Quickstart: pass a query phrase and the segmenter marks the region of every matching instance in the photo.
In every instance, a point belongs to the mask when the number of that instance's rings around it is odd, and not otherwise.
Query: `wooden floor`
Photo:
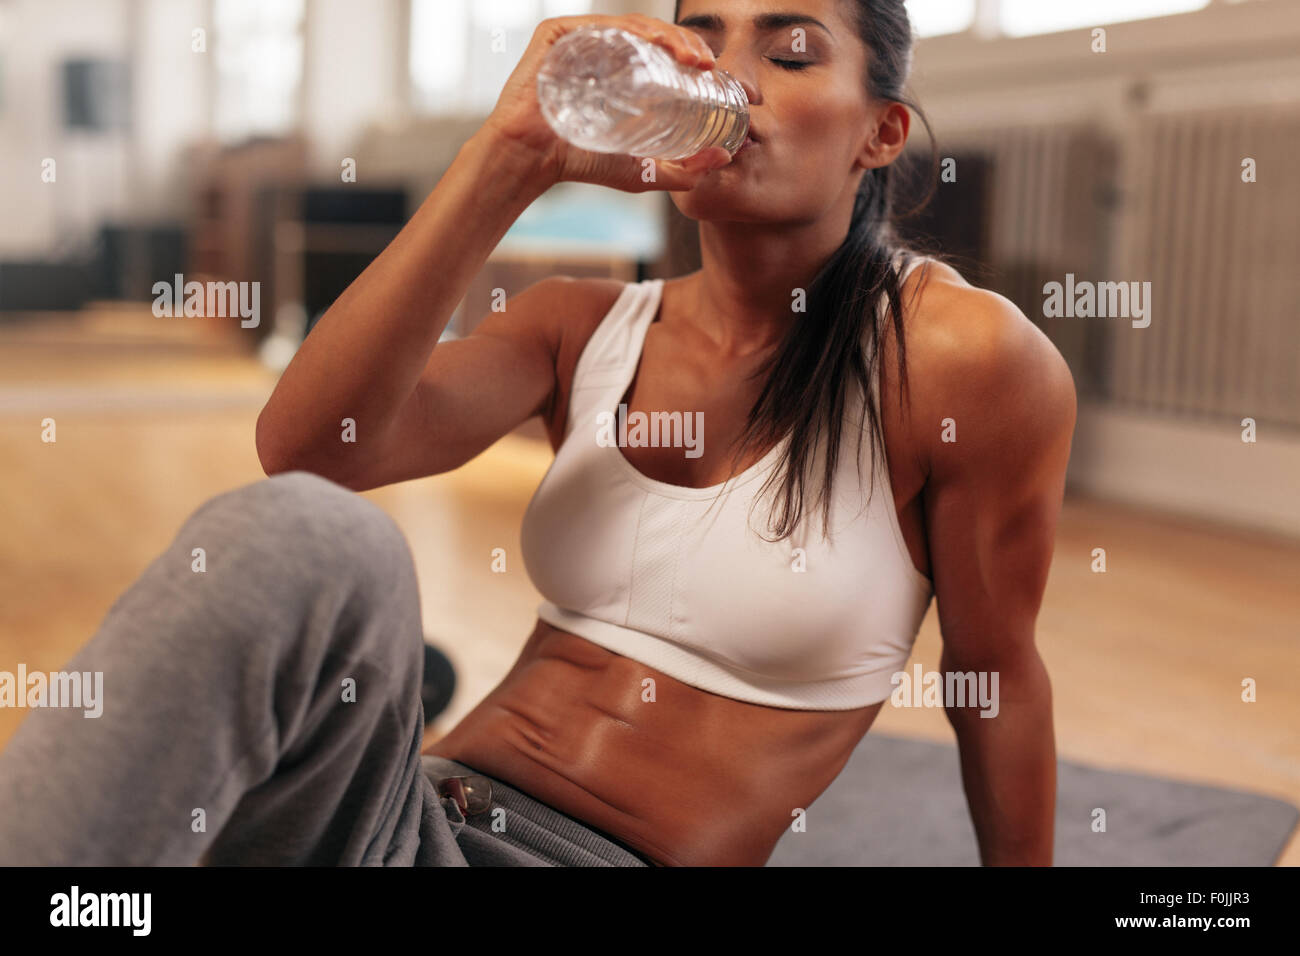
[[[4,502],[5,535],[0,536],[0,670],[57,670],[95,630],[113,601],[164,547],[191,511],[217,493],[264,477],[253,449],[254,421],[275,380],[245,353],[237,336],[203,329],[203,320],[161,320],[125,310],[104,310],[31,326],[0,325],[0,497]],[[1070,497],[1064,510],[1037,638],[1053,682],[1058,753],[1086,764],[1256,791],[1300,804],[1300,588],[1300,549],[1293,543]],[[418,569],[426,630],[452,657],[461,680],[456,698],[433,732],[452,726],[505,673],[532,627],[538,600],[519,559],[519,523],[529,497],[551,459],[545,444],[512,435],[455,473],[365,493],[395,518],[408,537]],[[875,726],[888,733],[938,740],[954,739],[941,710],[884,708]],[[911,660],[936,669],[940,644],[933,604]],[[0,748],[25,711],[0,710]],[[1092,548],[1107,549],[1108,573],[1090,571]],[[507,550],[507,574],[489,570],[493,547]],[[1241,702],[1241,682],[1249,676],[1258,684],[1258,702]],[[57,422],[57,442],[41,442],[41,419]],[[1300,863],[1300,842],[1293,838],[1280,862]]]

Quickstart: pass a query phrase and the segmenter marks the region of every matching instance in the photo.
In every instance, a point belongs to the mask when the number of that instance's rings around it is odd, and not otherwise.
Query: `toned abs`
[[[608,833],[662,865],[763,865],[798,810],[806,810],[841,770],[884,703],[847,711],[788,710],[749,703],[706,692],[539,620],[516,662],[502,682],[449,733],[426,749],[508,783],[563,812]],[[899,430],[887,387],[881,389],[886,448],[901,526],[912,554],[925,556],[919,492],[923,479],[910,454],[895,454]],[[677,402],[664,402],[676,357],[671,337],[659,329],[661,341],[652,347],[649,335],[628,400],[629,410],[647,407],[698,408],[706,393],[675,395]],[[720,387],[709,386],[709,401],[723,395],[728,408],[706,407],[706,417],[729,437],[737,435],[752,397],[745,389]],[[654,460],[670,450],[622,449],[638,469],[659,480],[686,485],[674,462]],[[689,300],[690,276],[665,283],[659,324],[679,328],[681,300]],[[724,480],[727,462],[716,452],[702,466],[720,472],[690,483],[703,487]],[[550,424],[554,443],[561,438],[568,393],[559,395]],[[576,355],[558,361],[560,390],[568,390]],[[887,367],[895,352],[887,345],[882,355]]]

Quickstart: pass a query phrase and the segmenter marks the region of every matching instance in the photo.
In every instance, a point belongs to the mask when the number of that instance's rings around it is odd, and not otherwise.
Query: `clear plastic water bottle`
[[[749,128],[748,99],[739,82],[724,70],[705,71],[680,64],[666,48],[622,29],[590,26],[576,29],[558,39],[539,68],[538,91],[542,115],[561,138],[585,150],[670,160],[684,159],[710,147],[720,146],[733,154],[743,145]]]

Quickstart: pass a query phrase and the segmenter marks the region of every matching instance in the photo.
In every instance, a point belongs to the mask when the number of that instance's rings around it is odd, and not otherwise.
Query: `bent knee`
[[[283,472],[213,496],[191,516],[190,523],[201,525],[217,534],[235,534],[237,541],[288,550],[295,554],[308,553],[324,564],[332,557],[341,557],[351,564],[355,562],[387,564],[391,558],[404,559],[409,553],[404,536],[392,518],[374,503],[320,475],[304,471]]]

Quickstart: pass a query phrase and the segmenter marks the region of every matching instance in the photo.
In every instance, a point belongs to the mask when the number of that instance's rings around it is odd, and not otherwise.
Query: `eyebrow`
[[[755,16],[752,21],[758,31],[770,31],[793,26],[810,25],[820,28],[833,40],[833,35],[826,25],[810,16],[794,13],[768,13]],[[694,14],[678,20],[676,25],[708,31],[725,32],[725,26],[721,17],[715,14]]]

